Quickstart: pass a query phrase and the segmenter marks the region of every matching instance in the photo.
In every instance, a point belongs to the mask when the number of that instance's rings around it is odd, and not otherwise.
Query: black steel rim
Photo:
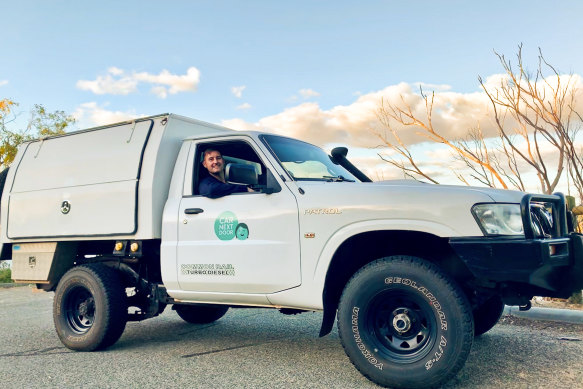
[[[436,340],[436,320],[431,305],[424,299],[414,294],[400,290],[387,290],[373,297],[366,312],[366,333],[375,353],[380,354],[385,358],[397,363],[411,363],[419,361],[429,354]]]
[[[95,319],[95,302],[93,297],[89,290],[81,286],[76,286],[67,293],[64,305],[65,317],[71,330],[77,334],[86,334],[91,328]]]

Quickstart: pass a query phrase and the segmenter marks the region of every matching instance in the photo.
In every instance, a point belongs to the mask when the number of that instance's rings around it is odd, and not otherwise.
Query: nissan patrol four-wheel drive
[[[39,289],[55,292],[53,317],[58,336],[67,348],[82,351],[103,349],[118,341],[127,323],[157,316],[169,305],[188,323],[209,323],[221,318],[229,308],[250,307],[276,308],[285,313],[323,311],[320,337],[329,334],[336,320],[343,347],[357,369],[375,383],[391,387],[422,388],[441,385],[463,368],[474,338],[494,327],[506,304],[528,308],[532,296],[567,297],[583,287],[583,237],[573,232],[572,215],[567,211],[563,194],[535,195],[494,189],[436,185],[400,180],[374,183],[346,159],[346,148],[335,148],[330,155],[308,143],[267,133],[237,131],[171,114],[165,114],[23,143],[11,167],[0,174],[0,259],[11,259],[14,281],[36,284]],[[254,190],[213,199],[198,194],[198,183],[207,173],[201,162],[202,151],[210,147],[220,150],[225,161],[227,182],[249,186]]]

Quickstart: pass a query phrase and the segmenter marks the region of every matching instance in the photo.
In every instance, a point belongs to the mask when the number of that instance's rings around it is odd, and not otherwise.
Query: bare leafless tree
[[[458,170],[453,173],[463,182],[469,184],[470,178],[486,186],[525,190],[524,174],[534,172],[544,193],[553,193],[565,171],[579,198],[583,200],[583,164],[582,151],[575,141],[583,119],[575,110],[577,86],[573,75],[562,75],[546,61],[539,48],[538,66],[533,75],[529,74],[522,61],[522,44],[518,48],[516,68],[502,55],[495,52],[505,72],[497,85],[492,86],[479,77],[479,82],[489,101],[498,136],[486,138],[478,122],[475,128],[468,129],[467,137],[460,140],[447,139],[442,130],[434,127],[432,117],[435,93],[428,95],[419,90],[425,103],[425,117],[416,116],[411,107],[402,96],[400,103],[396,104],[381,100],[376,113],[385,133],[377,133],[383,145],[395,151],[401,159],[381,157],[411,177],[438,182],[420,168],[409,148],[402,140],[399,131],[403,128],[414,127],[417,135],[428,141],[448,146],[456,160],[462,163],[468,173],[463,174]],[[543,146],[552,148],[553,161],[545,160],[543,153]]]

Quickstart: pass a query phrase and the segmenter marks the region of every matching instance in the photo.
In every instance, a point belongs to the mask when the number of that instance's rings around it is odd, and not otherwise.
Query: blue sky
[[[96,2],[62,1],[0,0],[2,40],[0,67],[0,98],[10,98],[20,103],[19,111],[26,112],[36,103],[79,115],[79,127],[92,126],[102,119],[171,112],[211,122],[252,127],[277,126],[279,121],[312,112],[330,117],[331,112],[346,111],[345,117],[356,111],[337,109],[354,105],[359,98],[404,83],[413,87],[419,82],[460,94],[479,92],[478,75],[486,77],[502,71],[493,49],[512,58],[519,43],[524,43],[524,56],[534,69],[538,47],[562,73],[577,72],[583,62],[583,28],[580,23],[583,1],[444,1],[219,1],[102,1]],[[308,135],[318,131],[313,127],[303,132],[291,133],[323,145],[325,139]],[[364,148],[368,145],[327,132],[331,143],[345,141]],[[131,83],[121,95],[120,81]],[[173,84],[186,82],[182,89],[172,90]],[[114,83],[107,89],[107,78]]]

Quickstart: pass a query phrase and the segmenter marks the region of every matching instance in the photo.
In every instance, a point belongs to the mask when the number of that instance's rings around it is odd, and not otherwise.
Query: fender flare
[[[423,220],[398,219],[384,220],[380,220],[364,221],[351,224],[345,226],[332,235],[324,245],[316,264],[313,276],[313,285],[318,285],[319,290],[322,300],[324,313],[319,336],[324,336],[331,332],[336,314],[337,304],[327,303],[324,294],[326,286],[326,278],[333,258],[341,245],[348,239],[359,234],[378,231],[400,231],[421,232],[440,237],[460,236],[461,234],[446,225],[434,222]]]
[[[345,226],[336,232],[328,239],[318,257],[313,276],[313,281],[315,285],[322,285],[322,290],[325,283],[326,277],[332,259],[340,246],[348,239],[354,236],[362,233],[378,231],[399,231],[422,232],[441,237],[448,237],[463,236],[458,232],[444,224],[423,220],[399,219],[392,219],[388,220],[380,219],[379,220],[365,221],[353,223]]]

